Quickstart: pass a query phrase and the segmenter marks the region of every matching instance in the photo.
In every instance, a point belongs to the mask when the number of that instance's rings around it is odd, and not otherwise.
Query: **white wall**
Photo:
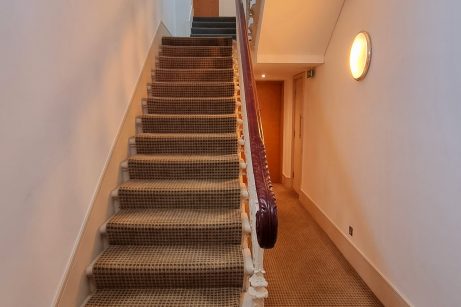
[[[193,15],[193,0],[176,0],[175,14],[176,24],[174,32],[176,36],[190,36],[191,32],[192,21]]]
[[[302,189],[346,235],[348,224],[354,227],[353,243],[411,303],[417,306],[461,306],[461,228],[461,200],[461,60],[460,17],[461,3],[454,1],[378,1],[356,0],[346,1],[325,57],[325,64],[317,69],[315,78],[307,81],[307,96],[305,110],[304,156]],[[373,45],[373,55],[370,71],[366,79],[360,82],[353,80],[348,71],[348,54],[353,37],[362,29],[370,32]]]
[[[0,137],[2,141],[0,191],[2,195],[0,221],[0,277],[0,306],[50,306],[59,289],[86,214],[89,209],[102,172],[124,115],[153,36],[161,20],[170,28],[180,32],[175,19],[175,2],[170,0],[148,0],[126,1],[122,0],[78,1],[47,0],[43,1],[0,1],[0,36],[2,40],[0,51]]]
[[[235,0],[219,0],[219,15],[222,16],[236,16],[236,13]],[[244,3],[246,2],[244,1],[243,1]]]

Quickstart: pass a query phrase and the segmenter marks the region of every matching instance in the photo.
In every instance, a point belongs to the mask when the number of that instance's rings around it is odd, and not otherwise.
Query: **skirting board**
[[[307,196],[302,190],[299,197],[301,203],[325,232],[348,261],[354,268],[365,282],[385,306],[394,307],[398,307],[411,306],[407,299],[392,285],[390,281],[386,279],[352,243],[323,212],[311,199],[308,195]]]
[[[292,178],[286,177],[283,173],[282,176],[282,182],[283,186],[287,188],[288,189],[292,189],[292,180],[293,182]]]
[[[109,158],[106,164],[99,186],[79,237],[77,245],[74,251],[58,296],[54,305],[63,307],[72,306],[80,306],[89,294],[89,286],[86,274],[86,268],[103,250],[102,242],[99,229],[113,213],[111,198],[111,192],[121,183],[120,168],[120,163],[128,158],[128,142],[129,138],[135,135],[136,117],[142,113],[141,102],[143,98],[147,97],[147,91],[146,84],[151,81],[151,72],[155,65],[155,59],[160,47],[162,36],[171,36],[168,30],[161,22],[155,34],[134,91],[123,121],[118,133]]]

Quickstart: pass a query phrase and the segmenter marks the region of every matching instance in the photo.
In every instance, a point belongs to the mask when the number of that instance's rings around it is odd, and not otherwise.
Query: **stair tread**
[[[190,46],[196,45],[205,46],[232,46],[232,41],[230,38],[226,37],[204,38],[184,37],[162,37],[162,45],[166,45],[173,46],[171,45]]]
[[[161,208],[157,209],[128,209],[122,210],[113,216],[108,223],[108,228],[113,227],[153,228],[157,227],[162,228],[169,228],[173,229],[180,228],[189,229],[207,227],[237,225],[241,225],[241,215],[239,209],[226,208],[214,209],[180,209]]]
[[[208,209],[186,208],[181,209],[177,208],[154,208],[152,209],[123,209],[113,216],[108,222],[106,227],[106,231],[108,238],[110,244],[119,245],[165,245],[180,244],[184,245],[193,244],[241,244],[242,227],[241,216],[241,210],[233,208],[212,208]]]
[[[173,49],[179,49],[177,50],[188,49],[198,50],[207,49],[219,49],[232,50],[233,47],[231,46],[193,46],[195,45],[189,46],[185,46],[167,45],[162,45],[162,48]],[[205,29],[211,29],[209,28],[202,28]],[[215,28],[210,28],[213,29]]]
[[[237,154],[221,155],[172,155],[150,154],[136,154],[127,159],[128,161],[139,162],[162,162],[166,163],[177,162],[197,163],[216,162],[232,162],[239,161],[239,158]]]
[[[175,270],[180,267],[183,271],[196,272],[205,269],[223,269],[232,267],[237,268],[243,268],[243,256],[241,246],[237,245],[211,245],[191,246],[169,245],[165,246],[147,245],[111,245],[104,251],[94,264],[94,273],[98,274],[101,269],[120,271],[132,269],[136,271],[152,271],[160,269],[166,271]]]
[[[236,17],[234,16],[194,16],[193,19],[193,21],[215,21],[219,22],[220,21],[224,22],[229,21],[234,22],[236,21]]]
[[[193,114],[199,115],[201,114],[205,115],[210,114],[235,114],[236,102],[235,97],[155,97],[151,96],[143,100],[147,109],[147,114],[153,114],[164,115],[168,114],[172,115]]]
[[[158,63],[157,67],[165,69],[232,69],[234,64],[232,56],[216,56],[208,57],[178,56],[171,56],[161,55],[157,58]]]
[[[239,179],[232,179],[224,180],[220,179],[210,180],[196,180],[198,179],[190,180],[179,179],[177,180],[134,180],[132,179],[119,185],[119,190],[139,190],[156,192],[167,191],[189,191],[197,193],[207,191],[234,190],[240,190],[240,183]]]
[[[139,117],[142,119],[173,119],[171,120],[180,119],[205,119],[203,120],[210,119],[229,119],[236,118],[236,114],[144,114]]]
[[[150,84],[152,85],[159,84],[157,85],[168,86],[206,86],[229,85],[234,85],[234,82],[229,82],[221,81],[217,82],[205,81],[154,81]]]
[[[236,36],[236,34],[213,34],[197,33],[193,33],[192,35],[191,33],[191,38],[201,38],[199,37],[206,38],[235,38]]]
[[[181,57],[175,56],[169,56],[161,55],[157,57],[159,58],[163,58],[175,60],[182,60],[180,59],[189,60],[195,60],[199,61],[203,59],[213,59],[217,60],[226,59],[232,59],[232,56],[221,56],[203,57],[197,57],[179,56]],[[210,69],[208,68],[199,68],[202,69]]]
[[[223,139],[221,138],[229,139],[233,139],[237,138],[237,134],[235,133],[179,133],[140,133],[136,135],[136,137],[147,138],[161,138],[168,139],[172,138],[177,139]]]
[[[205,28],[208,27],[217,28],[215,27],[226,28],[235,28],[236,26],[236,22],[234,21],[193,21],[192,26],[193,27],[197,27],[197,26]]]
[[[188,307],[192,306],[211,307],[238,307],[240,304],[241,289],[236,287],[229,287],[225,288],[175,288],[143,289],[121,289],[99,290],[92,296],[86,304],[89,307],[107,307],[111,306],[115,307],[150,306],[167,306]]]
[[[179,102],[188,101],[215,101],[213,100],[230,101],[234,103],[235,103],[235,98],[233,97],[161,97],[151,96],[145,99],[146,101],[153,100],[159,100],[166,101],[164,100],[173,101],[181,101]]]
[[[213,245],[194,244],[190,245],[110,245],[99,257],[94,264],[92,272],[98,289],[119,288],[148,288],[203,287],[235,287],[242,286],[244,271],[242,246],[234,244],[225,244]]]
[[[196,26],[192,27],[192,30],[206,30],[227,31],[234,31],[237,29],[233,28],[216,27],[199,27]],[[222,34],[226,34],[228,33],[224,33]]]

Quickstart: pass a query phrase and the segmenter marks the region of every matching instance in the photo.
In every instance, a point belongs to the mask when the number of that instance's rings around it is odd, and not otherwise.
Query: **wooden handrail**
[[[235,0],[236,5],[237,25],[242,71],[243,87],[245,98],[248,126],[250,140],[248,140],[250,147],[257,198],[259,207],[256,213],[256,230],[258,243],[261,248],[270,248],[274,247],[277,237],[277,231],[278,225],[276,200],[273,191],[268,166],[265,147],[263,139],[263,133],[259,111],[259,107],[256,92],[256,83],[254,77],[248,38],[248,29],[242,0]]]

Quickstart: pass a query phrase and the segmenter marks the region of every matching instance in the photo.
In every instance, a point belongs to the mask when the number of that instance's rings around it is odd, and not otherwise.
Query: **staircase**
[[[194,17],[192,25],[191,34],[192,37],[213,37],[217,36],[222,37],[230,37],[236,39],[236,17]]]
[[[148,89],[149,96],[143,103],[144,114],[137,119],[138,134],[129,142],[132,154],[122,166],[126,179],[112,194],[118,210],[103,227],[102,232],[108,246],[89,268],[87,272],[93,284],[94,292],[85,303],[86,306],[240,306],[244,287],[243,226],[247,221],[241,207],[241,167],[237,129],[240,122],[237,118],[234,79],[232,38],[235,34],[235,19],[194,18],[193,37],[164,37],[152,83]]]

